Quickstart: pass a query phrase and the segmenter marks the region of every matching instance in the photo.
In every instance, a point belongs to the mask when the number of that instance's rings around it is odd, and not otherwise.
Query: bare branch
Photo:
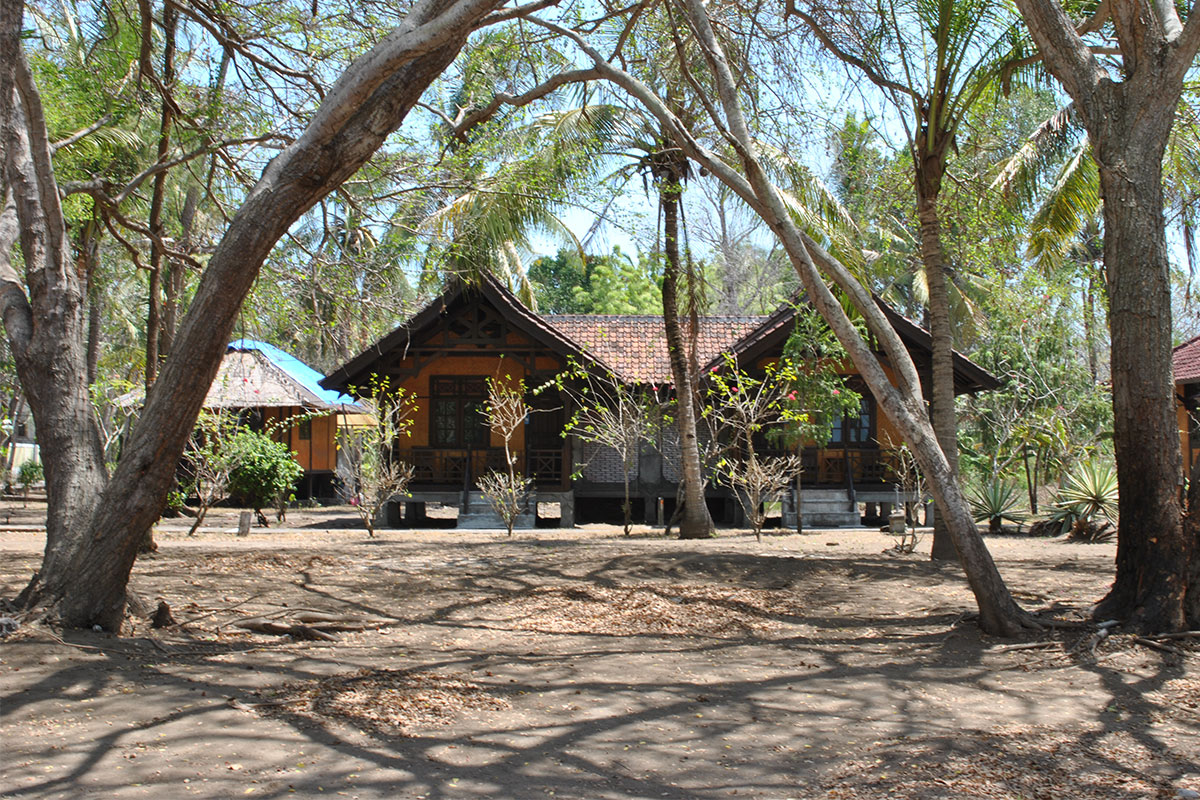
[[[175,158],[153,164],[131,180],[112,200],[115,204],[121,204],[130,197],[145,180],[180,164],[235,146],[260,143],[270,141],[288,141],[284,136],[274,133],[256,137],[222,140],[207,144]]]
[[[476,29],[518,18],[526,18],[531,14],[549,7],[557,6],[561,0],[541,0],[530,4],[502,10],[489,15],[474,25]]]
[[[222,16],[199,3],[188,4],[173,0],[165,0],[180,13],[186,15],[210,33],[222,46],[239,54],[254,64],[279,75],[299,80],[310,85],[319,98],[323,98],[323,88],[320,83],[312,74],[292,69],[278,63],[272,63],[253,52],[242,40],[235,30],[227,24]],[[197,8],[205,10],[210,16],[197,12]],[[221,24],[214,23],[213,18],[219,19]]]
[[[61,140],[50,145],[51,153],[55,152],[61,148],[66,147],[94,133],[106,124],[112,119],[112,113],[107,113],[91,125],[76,132]]]
[[[799,9],[794,0],[788,0],[786,14],[798,17],[803,21],[823,45],[828,49],[840,60],[860,70],[875,86],[911,97],[919,103],[923,99],[911,87],[890,79],[881,74],[865,61],[853,55],[837,44],[829,33],[812,17]]]
[[[502,106],[521,107],[544,97],[561,86],[600,79],[600,72],[596,69],[570,71],[556,74],[541,84],[519,95],[514,95],[504,92],[498,93],[485,107],[465,114],[461,114],[452,131],[457,138],[464,141],[469,130],[492,119]]]

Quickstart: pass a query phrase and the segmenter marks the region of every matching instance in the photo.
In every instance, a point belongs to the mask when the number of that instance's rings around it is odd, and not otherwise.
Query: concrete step
[[[458,529],[492,530],[507,530],[504,522],[500,515],[495,511],[482,492],[472,491],[469,495],[468,511],[464,511],[461,505],[456,525]],[[514,529],[531,529],[535,527],[535,518],[533,510],[536,506],[536,498],[531,496],[529,502],[529,511],[519,516],[513,525]]]
[[[856,505],[851,507],[845,491],[841,489],[803,489],[801,508],[804,528],[843,527],[857,527],[861,525],[861,518]],[[785,502],[782,523],[784,527],[794,527],[796,523],[796,513],[790,502]]]

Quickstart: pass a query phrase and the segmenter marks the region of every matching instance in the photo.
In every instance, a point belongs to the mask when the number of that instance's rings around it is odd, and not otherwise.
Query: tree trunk
[[[927,154],[925,140],[919,138],[916,150],[918,173],[916,177],[922,258],[928,291],[928,321],[931,340],[930,420],[940,447],[948,463],[952,479],[958,479],[958,453],[953,364],[953,343],[948,280],[942,243],[937,201],[944,172],[944,162],[941,155]],[[939,507],[935,521],[931,555],[933,560],[949,560],[958,558],[948,526],[946,510]]]
[[[1104,202],[1106,260],[1108,264],[1115,448],[1120,496],[1116,580],[1108,596],[1096,607],[1099,617],[1126,619],[1131,627],[1146,631],[1177,631],[1185,626],[1184,602],[1189,548],[1184,540],[1177,495],[1183,474],[1172,379],[1171,296],[1163,207],[1161,163],[1168,129],[1164,125],[1156,147],[1151,134],[1140,125],[1118,137],[1106,129],[1102,137],[1094,137]],[[1123,119],[1129,118],[1118,106],[1112,113]]]
[[[1104,262],[1108,291],[1115,449],[1120,490],[1116,578],[1110,593],[1097,605],[1096,615],[1124,620],[1129,628],[1149,632],[1178,630],[1188,622],[1185,607],[1189,581],[1200,571],[1195,562],[1200,555],[1185,537],[1177,496],[1183,475],[1172,375],[1170,287],[1162,192],[1162,159],[1186,76],[1193,70],[1200,45],[1200,6],[1192,5],[1184,24],[1174,3],[1107,3],[1121,63],[1119,73],[1099,63],[1059,4],[1050,0],[1015,0],[1047,66],[1074,101],[1096,157],[1104,206]]]
[[[1098,352],[1095,327],[1095,265],[1089,262],[1086,266],[1087,272],[1084,283],[1084,321],[1089,371],[1090,376],[1093,383],[1098,382],[1099,368]]]
[[[54,606],[63,624],[120,630],[124,618],[125,590],[139,544],[159,513],[208,388],[214,378],[242,302],[274,244],[300,215],[354,173],[399,125],[425,89],[450,64],[480,20],[500,4],[500,0],[420,0],[397,27],[353,63],[331,88],[303,134],[268,165],[214,252],[178,334],[175,348],[146,399],[144,411],[128,440],[112,481],[104,483],[104,467],[87,389],[82,320],[83,299],[63,243],[65,227],[50,164],[48,139],[40,104],[20,48],[21,4],[0,3],[0,112],[9,159],[9,184],[14,187],[29,294],[26,300],[0,247],[0,306],[35,415],[43,448],[47,448],[47,489],[50,494],[47,551],[40,574],[25,597]],[[27,88],[18,107],[12,104],[15,73]],[[29,156],[31,139],[37,144],[36,161]],[[6,235],[7,222],[0,226],[0,245]]]
[[[686,354],[679,318],[678,286],[680,270],[678,213],[681,189],[678,173],[662,179],[660,201],[663,210],[665,259],[662,292],[665,334],[676,392],[676,409],[680,440],[680,469],[683,486],[683,516],[680,522],[680,539],[708,538],[714,535],[714,526],[706,504],[695,407],[693,367]]]

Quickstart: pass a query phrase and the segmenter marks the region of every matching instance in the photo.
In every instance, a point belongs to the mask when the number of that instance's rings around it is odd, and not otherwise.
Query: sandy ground
[[[127,637],[26,627],[0,643],[0,796],[7,798],[345,797],[360,798],[1171,798],[1200,788],[1200,660],[1194,639],[1169,642],[1175,653],[1150,649],[1118,634],[1096,644],[1085,628],[1059,628],[1016,643],[983,636],[969,617],[973,600],[956,567],[927,561],[928,539],[914,556],[892,553],[890,536],[866,530],[754,537],[729,530],[711,542],[668,541],[641,527],[628,539],[609,526],[524,532],[386,531],[372,540],[354,526],[351,508],[289,514],[286,525],[237,538],[233,513],[222,510],[196,538],[184,536],[184,520],[160,525],[158,553],[138,561],[133,586],[147,600],[166,599],[179,625],[154,631],[141,621]],[[1065,622],[1080,621],[1111,579],[1113,547],[1006,536],[987,542],[1020,603]],[[0,598],[12,598],[36,568],[44,538],[35,528],[42,508],[0,504]],[[237,628],[250,617],[292,621],[306,609],[369,623],[369,629],[315,642]]]

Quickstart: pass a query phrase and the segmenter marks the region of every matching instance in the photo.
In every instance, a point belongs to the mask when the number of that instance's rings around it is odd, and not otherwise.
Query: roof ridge
[[[1195,343],[1200,340],[1200,334],[1197,335],[1186,341],[1172,348],[1172,352],[1176,352],[1181,350],[1186,347]]]

